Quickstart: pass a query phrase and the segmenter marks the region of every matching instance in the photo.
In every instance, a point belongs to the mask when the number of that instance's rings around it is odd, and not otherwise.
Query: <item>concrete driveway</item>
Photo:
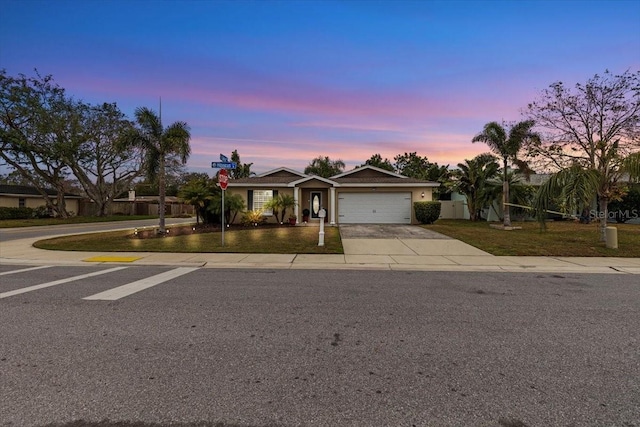
[[[347,224],[349,225],[339,225],[345,256],[364,256],[368,255],[391,256],[407,256],[411,257],[420,256],[451,256],[455,257],[482,256],[494,257],[489,254],[463,242],[418,226],[412,225],[382,224]]]
[[[415,225],[393,224],[348,224],[339,226],[341,237],[343,239],[452,239],[444,235]]]

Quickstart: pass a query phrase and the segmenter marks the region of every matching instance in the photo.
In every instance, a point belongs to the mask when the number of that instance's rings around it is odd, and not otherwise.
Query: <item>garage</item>
[[[380,193],[341,193],[338,197],[338,223],[346,224],[351,223],[356,224],[360,223],[395,224],[411,224],[411,192],[394,192],[384,193]]]

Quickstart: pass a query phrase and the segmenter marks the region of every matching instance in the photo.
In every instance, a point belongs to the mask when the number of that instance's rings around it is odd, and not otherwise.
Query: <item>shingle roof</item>
[[[381,176],[379,177],[363,177],[361,178],[355,177],[333,178],[332,180],[338,183],[343,184],[367,183],[376,184],[396,184],[400,185],[405,184],[415,184],[417,183],[432,184],[432,182],[418,179],[414,178],[401,178],[389,176]]]
[[[29,186],[19,185],[0,184],[0,194],[22,195],[26,195],[41,196],[40,192],[34,187]],[[57,195],[57,191],[52,189],[45,189],[46,194],[53,196]],[[76,195],[78,194],[65,193],[65,197],[74,197],[79,198],[82,196]]]
[[[334,182],[341,185],[358,184],[377,184],[396,185],[400,186],[407,185],[423,184],[426,186],[436,186],[440,184],[432,182],[414,178],[407,177],[394,173],[367,166],[328,178],[328,181]],[[291,183],[304,179],[304,177],[298,176],[289,176],[270,175],[266,176],[256,176],[229,180],[230,186],[255,185],[261,185],[286,186]],[[309,178],[313,178],[315,175],[304,175]]]
[[[242,183],[251,184],[262,184],[260,183],[269,184],[281,184],[285,185],[291,182],[296,181],[302,178],[299,176],[288,176],[284,177],[272,176],[268,176],[266,177],[253,177],[234,179],[230,179],[229,182],[231,184],[244,184]]]

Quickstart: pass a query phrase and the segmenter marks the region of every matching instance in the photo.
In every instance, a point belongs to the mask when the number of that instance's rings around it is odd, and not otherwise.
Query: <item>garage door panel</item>
[[[339,223],[403,223],[407,224],[411,223],[411,194],[407,192],[402,193],[344,193],[339,196],[338,217]]]

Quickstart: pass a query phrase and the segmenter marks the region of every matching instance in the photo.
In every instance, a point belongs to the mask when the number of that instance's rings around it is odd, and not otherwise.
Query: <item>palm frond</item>
[[[497,153],[502,157],[507,157],[508,155],[505,151],[505,144],[507,140],[507,134],[503,126],[496,122],[489,122],[484,126],[483,131],[475,136],[472,140],[472,142],[482,142],[488,145],[491,150]]]
[[[563,212],[573,214],[580,208],[589,203],[596,196],[602,177],[598,170],[581,168],[578,164],[574,166],[561,170],[553,175],[544,183],[540,187],[534,199],[534,209],[536,217],[540,223],[544,225],[547,212],[552,201],[557,198],[561,203],[561,208]]]
[[[163,135],[162,142],[163,140],[163,151],[168,154],[170,153],[177,154],[183,164],[186,163],[191,151],[189,142],[191,137],[190,131],[186,122],[175,122],[168,127],[167,127]]]
[[[152,110],[146,107],[138,107],[134,113],[136,120],[142,131],[145,134],[151,139],[158,140],[158,142],[161,137],[162,133],[162,125],[160,119],[156,113]]]
[[[631,154],[624,159],[622,163],[622,171],[629,175],[629,180],[632,182],[636,182],[640,181],[640,152],[636,152]]]

